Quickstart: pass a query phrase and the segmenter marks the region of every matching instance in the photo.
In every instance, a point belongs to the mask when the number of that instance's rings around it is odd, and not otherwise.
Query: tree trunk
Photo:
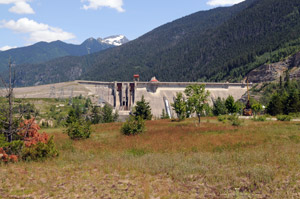
[[[12,116],[13,108],[12,99],[13,91],[11,77],[11,61],[9,64],[9,90],[8,88],[9,92],[8,94],[9,102],[9,117],[8,126],[9,124],[8,133],[8,142],[12,142],[12,133],[13,135],[12,129],[13,131],[12,126],[13,125],[12,122],[13,122],[12,120],[13,114]]]
[[[200,117],[202,116],[198,115],[198,122],[200,125]]]

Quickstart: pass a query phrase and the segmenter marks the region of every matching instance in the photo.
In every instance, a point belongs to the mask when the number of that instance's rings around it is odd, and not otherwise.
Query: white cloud
[[[29,34],[29,39],[28,37],[29,42],[35,42],[44,41],[49,42],[59,40],[67,40],[75,38],[75,35],[71,33],[63,31],[62,29],[54,27],[52,27],[46,24],[40,23],[37,22],[33,20],[29,20],[28,18],[22,18],[17,21],[12,20],[8,21],[3,20],[0,24],[1,29],[2,28],[6,28],[12,30],[17,33],[22,33]]]
[[[32,14],[36,13],[34,11],[31,7],[27,2],[31,1],[29,0],[0,0],[0,4],[14,4],[14,6],[9,9],[10,12],[18,14]]]
[[[218,6],[231,5],[239,3],[244,1],[246,0],[210,0],[206,3],[209,5],[214,6]]]
[[[9,50],[15,48],[17,48],[17,46],[4,46],[0,48],[0,51],[4,51]]]
[[[88,5],[83,5],[82,9],[83,8],[85,10],[92,9],[96,10],[103,7],[109,7],[115,9],[120,12],[124,12],[125,10],[122,8],[123,4],[123,0],[81,0],[81,2],[88,2]]]
[[[33,9],[30,6],[30,5],[25,2],[16,2],[14,6],[8,10],[10,11],[10,12],[18,14],[33,14],[35,13]]]

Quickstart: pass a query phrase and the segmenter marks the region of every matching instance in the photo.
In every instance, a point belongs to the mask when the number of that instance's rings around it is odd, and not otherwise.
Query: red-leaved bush
[[[48,134],[44,133],[39,133],[38,130],[40,129],[39,125],[35,123],[35,118],[26,120],[21,123],[18,130],[18,134],[20,139],[9,143],[5,143],[4,147],[0,147],[0,163],[3,162],[7,163],[8,162],[17,162],[18,158],[26,161],[33,160],[37,160],[44,159],[50,157],[54,157],[58,156],[58,151],[57,151],[54,143],[53,136],[49,138]],[[17,155],[14,154],[19,154]]]
[[[14,155],[10,155],[6,154],[6,153],[3,148],[0,148],[0,163],[1,161],[6,162],[18,162],[18,156]]]
[[[46,144],[49,140],[49,138],[48,134],[44,133],[40,133],[37,131],[41,129],[37,123],[35,123],[35,118],[31,118],[33,119],[26,120],[20,124],[19,135],[23,138],[25,146],[28,147],[35,145],[39,142]]]

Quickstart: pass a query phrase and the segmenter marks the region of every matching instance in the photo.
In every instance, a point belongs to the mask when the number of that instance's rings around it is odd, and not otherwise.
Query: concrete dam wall
[[[131,82],[107,82],[85,81],[75,81],[73,82],[69,82],[37,86],[21,88],[15,88],[15,97],[20,98],[67,98],[81,95],[93,98],[94,103],[99,104],[109,103],[114,109],[119,111],[120,115],[128,115],[131,109],[142,96],[144,96],[146,101],[150,102],[152,112],[155,117],[160,117],[163,109],[169,114],[174,115],[173,111],[170,104],[173,103],[176,93],[183,92],[188,85],[195,84],[205,84],[207,90],[209,90],[211,94],[209,98],[211,105],[213,100],[217,98],[217,97],[226,98],[230,95],[232,95],[236,101],[241,98],[247,91],[247,85],[243,83],[207,83],[185,82],[137,82],[139,81]],[[249,85],[251,88],[252,84]]]
[[[110,82],[98,82],[82,81],[78,81],[78,83],[94,93],[99,96],[99,101],[108,103],[121,113],[127,111],[129,112],[136,103],[138,101],[144,96],[145,100],[149,102],[152,110],[153,115],[159,118],[164,108],[165,112],[171,115],[176,115],[174,114],[170,104],[174,102],[174,98],[178,92],[184,92],[186,86],[193,84],[205,84],[206,89],[210,91],[209,103],[212,104],[212,101],[219,97],[226,98],[230,95],[232,95],[236,101],[241,98],[247,91],[247,85],[243,83],[205,83],[183,82]]]

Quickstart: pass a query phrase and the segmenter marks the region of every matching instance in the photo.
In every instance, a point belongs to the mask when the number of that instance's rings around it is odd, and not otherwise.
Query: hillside
[[[48,83],[78,79],[110,81],[119,80],[131,80],[134,73],[139,73],[143,80],[149,80],[153,75],[162,81],[240,81],[248,72],[264,63],[258,61],[268,61],[272,59],[259,59],[268,53],[274,51],[281,52],[280,49],[287,49],[286,53],[278,53],[278,60],[294,52],[300,46],[298,41],[300,29],[300,1],[296,0],[285,1],[279,0],[248,0],[242,3],[229,7],[218,8],[193,14],[162,26],[148,33],[137,39],[122,46],[78,58],[72,57],[67,57],[36,65],[23,65],[18,68],[18,85],[27,85]],[[46,72],[40,70],[47,68]]]
[[[93,38],[85,40],[81,45],[77,45],[65,43],[61,41],[56,41],[48,43],[46,42],[39,42],[33,45],[28,46],[9,50],[0,52],[0,72],[6,69],[8,64],[9,56],[17,64],[32,64],[44,62],[57,58],[67,56],[81,56],[86,55],[90,53],[94,53],[109,48],[116,46],[111,44],[100,42]]]

